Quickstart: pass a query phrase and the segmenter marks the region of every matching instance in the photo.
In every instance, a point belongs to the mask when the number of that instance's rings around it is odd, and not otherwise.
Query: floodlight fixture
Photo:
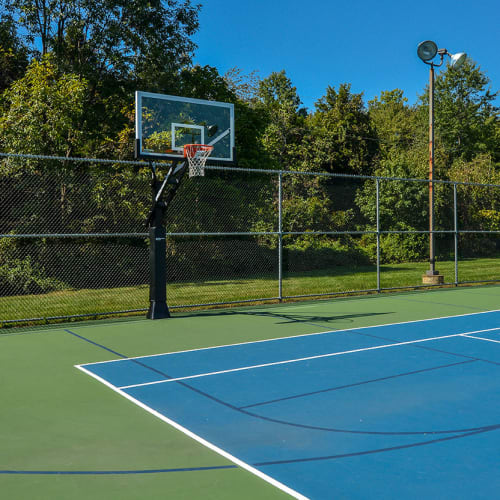
[[[462,66],[465,61],[467,56],[466,53],[461,52],[453,55],[451,54],[447,54],[449,55],[451,59],[450,66],[455,69],[460,68],[458,67]]]
[[[438,48],[436,43],[430,40],[421,42],[418,46],[417,51],[418,56],[422,61],[426,62],[434,58],[438,52]]]

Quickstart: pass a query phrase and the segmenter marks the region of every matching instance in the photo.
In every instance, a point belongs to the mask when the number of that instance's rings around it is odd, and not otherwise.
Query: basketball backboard
[[[136,157],[154,159],[176,159],[183,158],[185,144],[206,144],[214,147],[209,162],[233,162],[235,141],[234,128],[234,105],[229,103],[136,91]]]

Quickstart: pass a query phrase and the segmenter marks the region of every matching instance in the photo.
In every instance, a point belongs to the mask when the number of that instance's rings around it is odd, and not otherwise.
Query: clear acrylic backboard
[[[234,148],[235,144],[234,125],[234,104],[228,103],[137,91],[136,92],[136,157],[154,159],[179,159],[184,157],[184,146],[188,144],[205,144],[213,147],[209,162],[234,162]]]

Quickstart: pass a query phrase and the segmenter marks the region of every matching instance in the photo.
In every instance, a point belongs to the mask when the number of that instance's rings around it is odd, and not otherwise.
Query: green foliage
[[[235,103],[235,119],[236,139],[236,154],[238,165],[243,168],[266,169],[271,169],[274,165],[271,153],[262,144],[262,134],[268,124],[266,111],[260,107],[256,107],[238,99]]]
[[[24,76],[11,85],[2,95],[1,106],[3,112],[0,116],[0,146],[3,151],[25,153],[70,156],[79,154],[86,139],[85,108],[89,92],[87,82],[74,74],[60,74],[50,56],[39,62],[34,60],[29,66]]]
[[[379,186],[380,228],[384,230],[401,230],[412,227],[414,229],[425,229],[420,227],[428,215],[428,184],[419,182],[393,181],[380,181]],[[380,167],[376,170],[375,175],[382,177],[407,178],[422,178],[424,173],[425,158],[420,164],[420,172],[416,171],[415,160],[415,155],[397,151],[391,154],[380,163]],[[362,213],[368,220],[373,228],[376,223],[376,185],[374,180],[365,181],[363,188],[359,190],[356,196],[356,203]]]
[[[7,15],[2,15],[0,19],[0,94],[15,81],[22,76],[28,64],[28,58],[29,52],[27,48],[20,39],[17,33],[16,24],[13,18]]]
[[[56,279],[47,277],[43,268],[40,267],[33,263],[31,257],[29,256],[23,259],[17,259],[9,261],[0,265],[0,296],[4,296],[47,293],[53,291],[66,289],[68,287],[62,282]]]
[[[215,67],[191,64],[200,6],[189,0],[118,1],[114,0],[60,0],[41,3],[35,0],[0,0],[4,13],[0,27],[0,145],[2,151],[68,156],[91,156],[133,159],[134,115],[132,91],[138,89],[234,103],[236,111],[236,148],[239,167],[374,175],[388,177],[426,178],[428,174],[428,109],[427,92],[411,107],[401,90],[383,91],[365,106],[362,93],[354,93],[349,82],[329,86],[310,112],[303,108],[298,91],[283,69],[261,80],[255,72],[245,75],[235,67],[222,76]],[[20,162],[11,159],[0,162],[0,198],[20,200],[21,207],[8,205],[2,217],[8,231],[33,231],[40,227],[56,227],[75,232],[103,232],[116,227],[139,227],[150,209],[142,190],[148,172],[117,165],[94,165],[47,161]],[[456,71],[449,68],[437,73],[435,107],[436,129],[435,178],[463,182],[500,183],[500,119],[488,77],[470,60]],[[278,178],[252,178],[232,173],[217,179],[205,177],[203,190],[197,179],[183,185],[169,215],[170,231],[182,231],[247,229],[276,231]],[[376,222],[374,180],[356,183],[316,176],[297,177],[283,175],[283,227],[289,231],[333,231],[374,229]],[[428,184],[397,181],[380,183],[380,223],[383,230],[427,230],[428,210]],[[368,235],[359,243],[336,237],[319,241],[306,237],[286,240],[289,254],[304,268],[366,262],[366,253],[373,250],[374,238]],[[475,187],[458,187],[459,227],[497,230],[500,225],[498,190]],[[383,262],[401,262],[426,258],[427,236],[389,235],[381,239],[381,251]],[[436,184],[436,227],[446,229],[452,228],[453,194],[450,187]],[[233,256],[229,247],[212,244],[209,251],[213,273],[232,257],[237,263],[231,272],[252,267],[243,255]],[[461,247],[466,251],[489,251],[494,243],[491,237],[462,236]],[[253,239],[253,251],[259,248],[262,269],[271,269],[269,250],[276,245],[276,237]],[[172,255],[195,278],[194,261],[178,244],[172,246]],[[83,245],[73,256],[99,260],[105,253]],[[152,138],[155,148],[168,141],[169,131]],[[27,262],[31,273],[43,281],[43,272]],[[22,43],[17,30],[26,33],[29,46]],[[91,206],[96,215],[77,216]],[[28,65],[28,58],[40,49],[41,54]],[[129,279],[123,259],[123,280]]]
[[[35,0],[0,0],[0,5],[16,21],[30,43],[29,49],[42,61],[48,54],[61,79],[67,75],[76,75],[88,88],[88,93],[84,100],[84,119],[74,131],[85,130],[86,142],[82,155],[94,156],[103,149],[103,142],[119,144],[121,131],[127,124],[126,114],[122,110],[131,103],[134,90],[139,89],[181,95],[180,71],[190,64],[195,45],[191,38],[198,28],[198,14],[200,6],[191,4],[190,0],[155,0],[145,3],[141,0],[133,0],[125,2],[114,0],[59,0],[48,2],[39,2]]]
[[[189,183],[183,184],[172,204],[172,208],[169,212],[169,228],[171,232],[214,232],[245,231],[256,220],[258,212],[255,207],[263,205],[261,196],[265,196],[265,190],[262,190],[262,177],[255,178],[248,175],[237,178],[225,179],[219,176],[192,179]]]
[[[318,231],[327,230],[332,231],[346,229],[353,216],[352,210],[342,211],[334,210],[332,202],[325,194],[321,195],[311,196],[305,198],[298,196],[289,196],[283,200],[283,222],[288,231]]]
[[[4,9],[13,14],[30,37],[34,48],[41,46],[42,55],[52,52],[56,57],[60,68],[83,76],[96,84],[104,78],[112,77],[116,80],[123,81],[133,79],[144,84],[165,84],[166,80],[172,81],[173,73],[189,62],[195,45],[190,38],[198,28],[198,13],[200,6],[192,6],[190,0],[180,2],[175,0],[152,0],[146,3],[141,0],[129,0],[125,2],[117,0],[60,0],[48,2],[39,2],[35,0],[3,0]]]
[[[412,149],[419,143],[427,143],[427,138],[428,130],[420,125],[423,125],[418,122],[415,108],[409,107],[401,89],[394,89],[393,91],[382,91],[380,97],[376,96],[373,100],[369,101],[369,115],[374,131],[379,142],[379,154],[382,159],[397,151]]]
[[[479,217],[484,221],[486,226],[491,230],[496,231],[500,231],[500,210],[491,210],[483,209],[478,212]]]
[[[470,162],[476,155],[488,153],[493,154],[495,158],[500,159],[500,145],[495,137],[495,129],[498,125],[500,109],[493,103],[498,94],[490,89],[490,80],[472,60],[468,59],[463,65],[456,69],[449,66],[435,77],[435,117],[436,139],[452,156],[451,160],[448,165],[455,159],[459,158]],[[424,114],[428,113],[428,96],[426,92],[421,98],[421,110]]]
[[[180,95],[188,97],[226,102],[233,102],[237,99],[233,91],[229,88],[227,81],[220,75],[217,69],[208,65],[203,66],[195,65],[196,66],[184,68],[180,74]]]
[[[457,194],[458,225],[460,229],[473,230],[495,231],[498,227],[498,214],[500,210],[500,188],[471,185],[457,185]],[[450,179],[454,181],[484,184],[500,184],[500,172],[493,162],[489,154],[479,154],[471,162],[459,159],[454,162],[449,171]],[[460,235],[460,248],[462,253],[469,256],[480,255],[489,255],[496,251],[497,234],[465,234]]]
[[[267,124],[261,132],[261,140],[263,148],[269,155],[276,167],[282,170],[291,169],[294,158],[302,140],[304,132],[304,119],[305,111],[299,108],[301,102],[296,89],[283,69],[281,72],[274,72],[268,77],[260,81],[257,93],[258,100],[256,106],[263,111],[266,117]]]
[[[489,229],[485,225],[484,214],[492,213],[500,209],[500,188],[489,187],[459,185],[457,189],[458,211],[460,215],[460,224],[461,228]],[[465,182],[483,184],[500,184],[500,172],[493,163],[490,155],[478,155],[474,160],[470,161],[460,160],[456,160],[448,172],[451,180],[459,182]]]
[[[381,237],[380,242],[380,259],[382,264],[392,263],[415,262],[420,262],[428,259],[429,255],[428,245],[429,239],[428,235],[424,234],[386,234]],[[362,239],[360,245],[371,259],[373,264],[376,260],[376,237],[373,235],[365,235]],[[406,226],[407,231],[413,230],[413,228]],[[401,223],[399,227],[405,227]]]
[[[316,102],[316,111],[309,116],[307,121],[308,133],[304,142],[304,169],[310,168],[314,170],[340,173],[369,174],[372,169],[372,160],[377,150],[377,144],[369,116],[363,104],[362,93],[358,94],[352,93],[350,84],[343,84],[337,90],[333,87],[329,86],[325,95]]]
[[[286,75],[285,69],[278,72],[274,72],[270,74],[270,76],[260,81],[257,94],[262,103],[267,109],[274,110],[279,110],[282,106],[290,110],[297,111],[301,103],[299,96],[297,94],[297,89],[293,86],[291,81]]]
[[[200,238],[192,237],[179,240],[170,237],[167,252],[167,277],[169,282],[189,281],[200,282],[217,281],[221,279],[237,279],[243,277],[268,275],[276,270],[276,252],[264,245],[260,245],[255,238],[240,237],[214,238]]]
[[[368,265],[370,261],[368,252],[357,244],[352,238],[345,237],[341,240],[324,237],[312,236],[309,237],[305,236],[294,242],[285,242],[284,247],[284,269],[290,271],[309,271],[333,268],[339,266],[355,266]]]

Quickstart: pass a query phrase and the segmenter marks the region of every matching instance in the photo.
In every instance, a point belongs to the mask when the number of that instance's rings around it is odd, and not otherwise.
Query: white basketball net
[[[213,150],[213,146],[195,144],[191,144],[184,146],[184,154],[188,161],[189,165],[189,177],[198,176],[204,176],[205,172],[204,168],[207,160]]]

